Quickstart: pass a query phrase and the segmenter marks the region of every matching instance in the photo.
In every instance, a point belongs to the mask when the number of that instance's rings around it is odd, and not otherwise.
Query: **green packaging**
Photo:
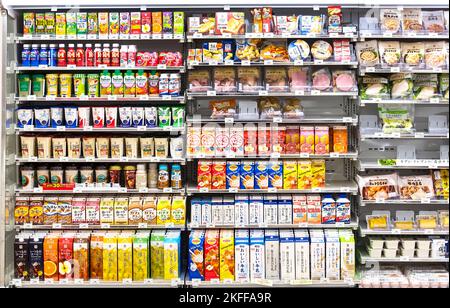
[[[55,35],[55,13],[51,12],[46,12],[45,15],[46,33],[46,34],[51,35]]]
[[[112,95],[123,96],[124,94],[124,79],[122,74],[121,71],[117,70],[115,70],[112,76]]]
[[[73,78],[74,84],[74,93],[76,97],[81,97],[79,96],[85,95],[86,89],[86,75],[84,74],[74,74]]]
[[[46,32],[46,27],[45,14],[43,13],[37,13],[35,14],[36,22],[36,33],[39,34],[45,34]]]
[[[35,97],[44,97],[45,93],[45,76],[41,74],[36,74],[32,76],[32,94],[35,95],[37,96]]]
[[[136,80],[134,72],[127,70],[124,77],[124,96],[127,97],[135,97],[136,95]]]
[[[77,18],[77,34],[79,34],[83,35],[87,34],[87,27],[88,29],[87,22],[88,18],[87,17],[87,13],[85,12],[79,12],[76,14]]]
[[[32,12],[25,12],[27,13],[23,13],[23,34],[26,35],[31,35],[35,33],[35,14]]]
[[[158,107],[158,119],[159,127],[163,127],[162,128],[171,126],[171,108],[169,107]]]
[[[90,97],[99,97],[99,88],[100,90],[99,84],[100,86],[99,75],[97,74],[88,74],[87,77],[87,87],[88,91],[87,95]]]
[[[180,34],[178,35],[184,34],[184,12],[175,12],[173,13],[174,21],[173,27],[174,31],[174,34]]]
[[[89,12],[87,16],[87,28],[88,34],[98,34],[98,17],[97,12]]]
[[[67,12],[66,15],[66,34],[69,35],[76,35],[77,33],[77,14],[73,12]]]
[[[26,74],[21,74],[19,75],[18,76],[18,81],[19,97],[27,97],[30,93],[31,87],[30,76]]]
[[[99,81],[100,81],[100,96],[103,97],[107,97],[112,94],[111,93],[112,86],[111,85],[111,74],[107,71],[106,70],[101,73]]]
[[[182,107],[172,107],[172,126],[175,127],[183,127],[184,125],[184,108]]]

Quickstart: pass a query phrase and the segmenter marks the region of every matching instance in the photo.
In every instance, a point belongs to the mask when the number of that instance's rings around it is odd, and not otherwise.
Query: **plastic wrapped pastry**
[[[260,99],[258,105],[261,115],[261,119],[271,119],[274,117],[281,117],[282,115],[282,111],[280,102],[278,98],[274,97],[265,97]]]
[[[288,51],[287,51],[285,46],[285,42],[265,42],[262,47],[260,56],[262,61],[263,60],[272,60],[275,62],[288,62],[289,60]]]
[[[426,30],[430,32],[441,33],[445,31],[444,12],[442,11],[422,11],[423,24],[425,29]]]
[[[217,100],[211,101],[209,102],[210,106],[210,108],[212,111],[211,118],[215,119],[220,118],[229,117],[233,117],[236,113],[236,104],[237,106],[236,100],[232,99],[226,99],[224,100]]]
[[[434,198],[433,180],[431,175],[412,175],[410,176],[399,176],[398,178],[400,197],[404,199],[420,200],[424,198]]]
[[[396,198],[398,197],[397,182],[398,181],[396,172],[391,174],[379,175],[373,175],[363,176],[357,175],[357,180],[361,195],[364,200],[369,200],[384,199],[384,200]]]
[[[287,119],[300,119],[304,116],[303,107],[301,106],[301,102],[299,99],[295,98],[287,98],[284,103],[283,106],[283,117]]]

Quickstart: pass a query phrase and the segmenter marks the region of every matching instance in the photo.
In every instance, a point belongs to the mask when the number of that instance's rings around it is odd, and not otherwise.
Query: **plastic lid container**
[[[181,166],[178,164],[173,164],[172,167],[172,171],[176,171],[181,170]]]
[[[86,48],[91,48],[92,46],[92,44],[86,44],[86,46],[85,44]]]
[[[109,48],[110,46],[110,44],[108,43],[106,43],[104,44],[103,45],[104,48]]]
[[[65,44],[61,43],[60,45],[59,43],[59,48],[65,48]]]
[[[52,48],[56,48],[56,44],[50,44],[49,47]]]
[[[136,170],[136,166],[132,165],[126,165],[128,166],[124,166],[124,170],[127,171],[134,171]]]
[[[100,48],[101,46],[102,45],[97,43],[94,45],[97,49],[97,47]]]
[[[32,48],[39,48],[39,44],[32,44]]]
[[[137,166],[137,170],[140,171],[146,171],[146,164],[138,164]]]
[[[160,164],[159,166],[159,170],[162,171],[167,171],[168,169],[168,165],[166,164]]]
[[[114,43],[112,46],[115,48],[118,48],[120,45],[118,43]]]

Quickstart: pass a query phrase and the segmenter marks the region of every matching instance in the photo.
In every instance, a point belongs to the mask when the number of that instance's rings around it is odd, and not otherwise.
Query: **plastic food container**
[[[415,249],[406,249],[402,248],[401,250],[400,248],[400,256],[404,257],[413,258],[415,254]]]
[[[395,250],[397,250],[399,246],[399,238],[395,237],[387,237],[384,239],[385,247],[385,248]]]
[[[369,243],[371,248],[373,249],[377,249],[381,250],[383,249],[384,241],[381,237],[373,237],[369,239]]]
[[[430,255],[430,250],[418,249],[416,251],[416,257],[419,258],[428,258]]]
[[[416,246],[416,240],[412,239],[401,239],[401,245],[403,249],[410,250],[414,250]]]
[[[424,250],[428,251],[430,250],[431,242],[429,239],[424,238],[422,239],[417,239],[417,246],[418,250]]]
[[[368,253],[371,258],[381,258],[382,254],[382,251],[384,250],[380,249],[368,248]]]
[[[395,258],[397,255],[397,249],[384,249],[383,252],[383,256],[386,258]]]

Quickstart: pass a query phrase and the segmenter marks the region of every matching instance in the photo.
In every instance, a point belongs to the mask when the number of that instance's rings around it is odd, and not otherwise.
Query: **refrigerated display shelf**
[[[41,159],[34,157],[36,158],[16,158],[16,164],[31,163],[116,163],[120,162],[121,163],[179,163],[184,164],[186,160],[183,158],[147,158],[128,158],[124,157],[120,158],[97,158],[93,159],[89,158],[69,158],[65,157],[58,159]]]
[[[240,66],[248,67],[275,66],[350,66],[354,68],[358,66],[358,61],[307,61],[285,62],[278,62],[269,60],[256,62],[228,61],[220,63],[216,62],[188,62],[188,69],[193,69],[197,67],[206,67],[227,66],[231,66],[242,67]]]
[[[40,132],[51,133],[61,133],[65,132],[70,133],[75,132],[79,133],[84,132],[93,132],[116,133],[139,132],[175,132],[183,134],[185,131],[185,127],[168,127],[164,128],[156,127],[145,127],[147,126],[125,128],[121,127],[111,128],[95,128],[91,127],[79,128],[67,128],[63,126],[56,128],[37,128],[33,126],[32,127],[20,128],[16,128],[16,133],[21,133],[26,132],[28,133],[33,132],[42,133]]]
[[[184,286],[184,280],[180,279],[171,281],[163,280],[154,280],[150,279],[143,282],[137,282],[126,280],[122,282],[111,282],[91,279],[87,281],[81,280],[57,281],[47,281],[49,280],[31,282],[31,281],[24,282],[24,281],[13,280],[10,287],[23,288],[94,288],[156,288],[167,287],[178,288]]]
[[[390,73],[416,73],[420,74],[429,73],[448,73],[450,69],[446,68],[426,68],[404,67],[366,67],[360,66],[359,71],[360,75],[363,76],[368,73],[385,73],[383,74]]]
[[[428,100],[424,100],[402,99],[367,99],[365,100],[359,99],[359,105],[362,106],[376,104],[376,105],[381,104],[389,104],[410,105],[425,105],[440,106],[438,105],[446,106],[449,104],[449,100],[444,99],[440,98],[434,98],[432,99]]]
[[[28,102],[30,103],[35,101],[38,102],[68,102],[72,103],[77,102],[106,102],[113,101],[114,103],[121,102],[163,102],[161,103],[170,102],[177,102],[184,103],[185,99],[184,96],[150,96],[128,97],[120,97],[112,95],[107,97],[90,97],[86,96],[82,97],[56,97],[50,96],[42,97],[38,97],[31,95],[27,97],[15,97],[14,100],[20,103]]]
[[[294,154],[282,154],[276,155],[278,154],[260,155],[262,154],[254,155],[230,155],[232,154],[224,155],[216,155],[212,157],[208,156],[202,155],[187,156],[186,160],[189,161],[201,159],[213,159],[211,160],[220,159],[299,159],[303,158],[320,159],[351,159],[356,160],[359,154],[355,151],[356,152],[341,153],[319,154],[310,154],[306,153]]]
[[[67,36],[45,35],[19,35],[14,38],[14,41],[17,43],[35,41],[44,41],[46,42],[53,41],[57,42],[62,41],[70,41],[68,42],[77,41],[121,41],[125,40],[126,41],[130,40],[134,41],[138,40],[147,41],[162,41],[160,40],[174,41],[172,40],[183,42],[185,41],[185,35],[172,35],[168,34],[164,35],[153,35],[149,34],[139,35],[141,34],[134,35],[113,37],[103,37],[93,34],[95,35],[77,36],[79,35]]]
[[[280,281],[275,281],[263,279],[255,280],[251,282],[223,281],[193,281],[187,279],[185,284],[189,287],[196,288],[260,288],[264,287],[287,288],[299,288],[303,287],[320,288],[328,288],[332,287],[339,288],[351,288],[355,287],[358,283],[352,279],[344,280],[325,280],[327,279],[319,280],[302,280]]]
[[[344,124],[348,124],[357,125],[359,120],[357,116],[337,116],[325,115],[321,116],[318,115],[314,116],[308,116],[298,119],[285,119],[281,117],[276,117],[272,119],[237,119],[232,117],[219,119],[213,119],[205,117],[195,116],[186,118],[186,123],[190,124],[211,123],[225,124],[240,123],[262,123],[291,124],[314,123]]]
[[[407,134],[405,133],[395,133],[389,134],[378,132],[377,133],[369,134],[361,134],[361,141],[364,141],[366,139],[448,139],[449,137],[449,133],[444,134],[440,134],[424,132],[419,132]]]
[[[412,257],[414,258],[405,257],[385,258],[387,257],[376,258],[372,258],[366,255],[361,254],[360,258],[361,264],[380,263],[448,263],[450,259],[446,258],[434,258],[430,257],[428,258],[424,258]]]
[[[358,221],[353,221],[349,223],[323,224],[310,224],[306,223],[300,224],[270,224],[248,225],[226,225],[204,224],[200,224],[188,223],[188,230],[205,229],[349,229],[358,230]]]
[[[448,160],[423,160],[423,162],[418,161],[410,162],[412,163],[403,162],[400,164],[398,163],[394,165],[382,165],[375,161],[367,161],[359,160],[357,167],[359,171],[372,170],[388,170],[407,169],[411,170],[422,169],[449,169],[449,164]]]
[[[390,199],[386,200],[382,199],[376,200],[364,200],[360,198],[359,204],[364,207],[365,206],[377,204],[378,205],[382,204],[391,205],[419,205],[424,204],[443,205],[447,205],[449,204],[449,200],[445,199],[430,199],[428,198],[419,200],[399,199]]]
[[[396,39],[424,39],[437,40],[448,39],[449,35],[448,30],[441,33],[436,32],[420,31],[408,31],[397,33],[374,31],[360,30],[359,35],[359,40],[364,41],[367,39],[387,39],[391,38]]]
[[[55,195],[62,194],[125,194],[140,194],[144,193],[157,194],[184,194],[186,189],[155,189],[151,188],[145,189],[138,189],[116,188],[101,188],[95,187],[91,188],[88,187],[84,188],[75,188],[72,190],[49,190],[35,189],[31,190],[25,189],[15,189],[16,194],[25,195],[30,195],[51,194]]]
[[[340,39],[347,38],[356,41],[359,36],[355,33],[332,33],[316,34],[314,33],[302,35],[303,34],[288,34],[260,33],[248,33],[241,35],[227,35],[229,34],[221,35],[204,35],[201,33],[195,33],[191,35],[187,35],[187,41],[192,42],[195,40],[209,40],[232,39],[252,39],[256,38],[273,39]]]
[[[228,98],[232,97],[237,98],[267,97],[350,97],[356,99],[358,95],[358,91],[346,92],[336,92],[316,91],[307,91],[285,92],[276,92],[260,91],[257,93],[243,93],[239,92],[229,93],[216,93],[214,90],[209,93],[205,92],[187,92],[187,96],[189,100],[196,99],[212,99],[218,97],[223,97]]]
[[[367,229],[367,226],[361,226],[359,232],[362,237],[364,237],[370,235],[397,235],[424,236],[441,235],[445,236],[449,236],[449,230],[436,230],[432,229],[422,230],[402,230],[398,229],[382,230],[375,230]]]
[[[134,225],[125,225],[103,224],[91,224],[86,223],[82,224],[64,225],[59,224],[47,225],[35,225],[31,224],[15,225],[15,230],[109,230],[107,229],[116,230],[148,230],[163,229],[184,230],[186,229],[185,225],[173,225],[175,224],[155,225],[142,224]]]
[[[156,66],[136,67],[107,66],[95,66],[97,67],[91,66],[92,67],[84,66],[79,66],[55,67],[40,66],[36,67],[30,67],[18,66],[13,69],[18,72],[27,71],[52,71],[50,72],[59,71],[71,71],[69,72],[78,71],[88,71],[119,70],[134,70],[132,71],[139,70],[147,70],[170,71],[176,71],[185,72],[185,66],[173,66],[160,65]]]

